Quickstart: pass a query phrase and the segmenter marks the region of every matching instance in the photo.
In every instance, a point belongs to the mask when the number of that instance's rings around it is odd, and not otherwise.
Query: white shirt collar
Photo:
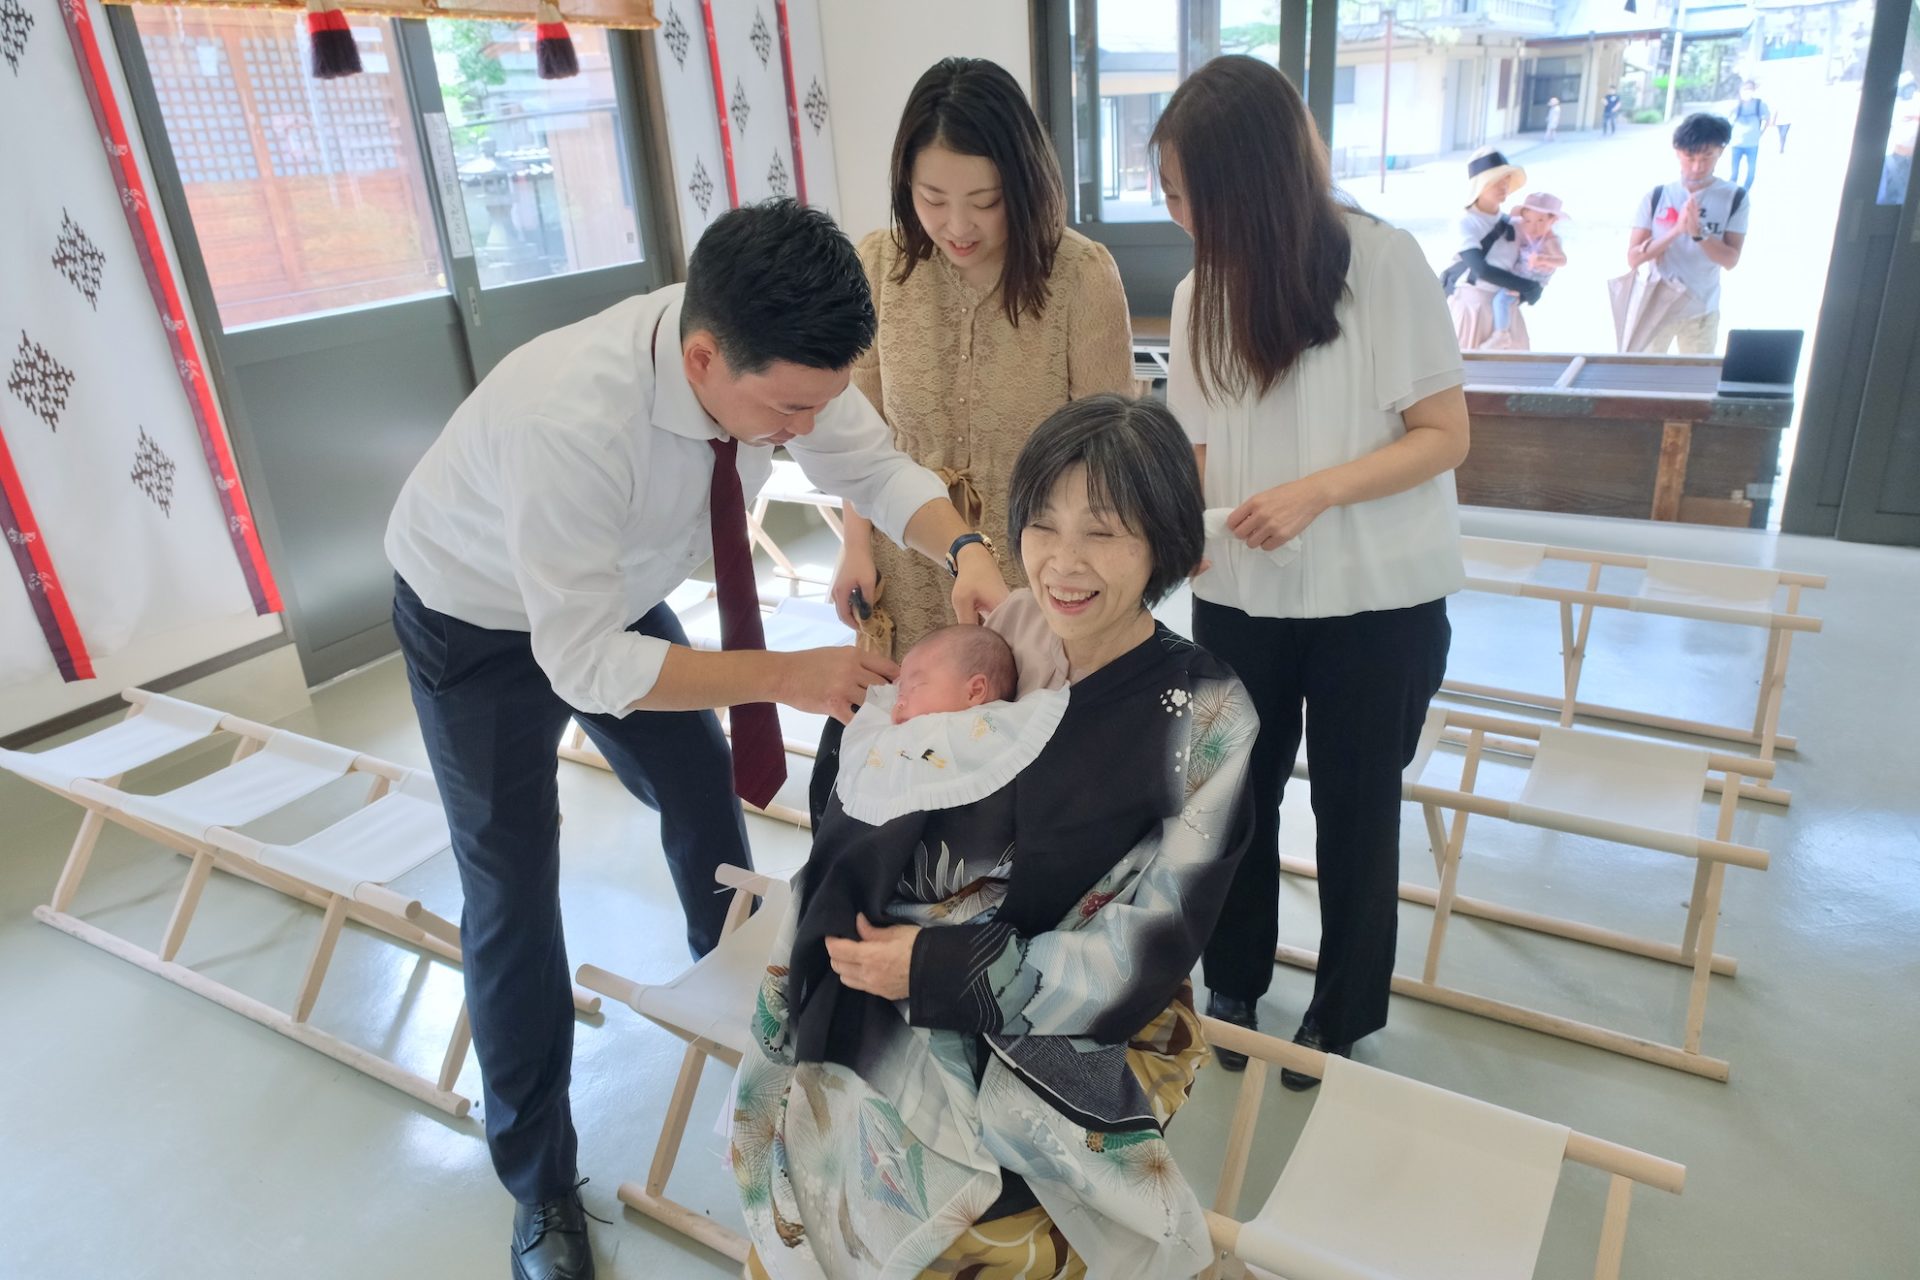
[[[650,422],[656,427],[692,440],[723,440],[728,435],[701,405],[687,377],[681,352],[680,323],[684,298],[677,292],[661,314],[652,335],[651,352],[642,351],[642,356],[652,360],[654,369],[654,393]]]

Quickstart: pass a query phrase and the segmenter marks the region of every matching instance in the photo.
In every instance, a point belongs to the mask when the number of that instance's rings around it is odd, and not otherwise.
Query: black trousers
[[[1194,639],[1234,669],[1248,690],[1261,721],[1251,764],[1256,810],[1254,842],[1241,864],[1204,958],[1204,981],[1216,993],[1257,1000],[1270,986],[1278,937],[1279,805],[1305,729],[1312,774],[1310,794],[1317,827],[1318,888],[1322,929],[1314,995],[1305,1015],[1331,1043],[1349,1043],[1385,1026],[1396,939],[1402,770],[1412,758],[1430,701],[1442,682],[1451,637],[1443,599],[1408,608],[1315,619],[1268,619],[1200,600],[1194,602]]]
[[[688,944],[697,957],[717,944],[728,903],[713,881],[717,865],[751,866],[742,812],[733,790],[730,752],[713,713],[634,712],[623,718],[577,713],[557,696],[532,655],[528,633],[475,627],[426,607],[404,581],[396,579],[394,621],[429,757],[447,814],[464,895],[462,922],[465,985],[475,1051],[481,1068],[487,1139],[496,1171],[508,1191],[525,1204],[565,1194],[575,1182],[577,1141],[568,1103],[574,1015],[559,901],[557,749],[569,718],[581,724],[628,790],[661,814],[662,843],[688,924]],[[688,643],[676,616],[662,603],[628,629],[679,644]]]

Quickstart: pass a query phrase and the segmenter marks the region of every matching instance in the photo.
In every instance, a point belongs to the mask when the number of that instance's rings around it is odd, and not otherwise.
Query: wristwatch
[[[958,554],[969,544],[980,544],[991,554],[994,550],[993,543],[985,534],[975,531],[970,531],[959,536],[952,543],[947,554],[946,565],[951,576],[958,577]]]

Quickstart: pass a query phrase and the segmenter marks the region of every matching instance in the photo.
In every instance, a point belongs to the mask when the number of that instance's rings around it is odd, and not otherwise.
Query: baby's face
[[[965,672],[947,651],[948,646],[936,643],[916,646],[902,659],[892,722],[899,724],[921,715],[963,710],[986,702],[988,680],[984,674]]]
[[[1551,232],[1555,220],[1551,215],[1532,209],[1523,209],[1520,214],[1520,219],[1523,229],[1530,238],[1538,239]]]

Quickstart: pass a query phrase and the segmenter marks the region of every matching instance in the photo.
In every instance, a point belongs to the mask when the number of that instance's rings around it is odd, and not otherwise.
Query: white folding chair
[[[1251,1274],[1293,1280],[1531,1280],[1564,1160],[1607,1171],[1610,1183],[1593,1275],[1596,1280],[1618,1280],[1634,1182],[1680,1194],[1686,1173],[1680,1165],[1480,1101],[1208,1018],[1203,1023],[1210,1044],[1248,1055],[1209,1227],[1222,1261],[1215,1274]],[[1237,1214],[1266,1078],[1275,1065],[1322,1078],[1307,1123],[1261,1211],[1243,1222]]]
[[[797,594],[802,582],[825,588],[830,584],[830,567],[825,577],[816,568],[797,566],[766,530],[765,522],[772,503],[777,502],[811,508],[817,512],[837,538],[844,540],[844,528],[840,517],[841,499],[816,488],[795,461],[777,460],[772,465],[772,472],[746,515],[750,541],[765,550],[774,563],[776,575],[787,581],[790,594]]]
[[[432,776],[289,732],[137,690],[129,690],[130,719],[71,744],[44,753],[7,753],[0,764],[65,795],[87,811],[50,904],[36,909],[36,918],[455,1116],[464,1116],[472,1103],[453,1090],[470,1042],[464,1002],[436,1078],[429,1079],[309,1024],[343,924],[350,920],[458,966],[461,960],[459,927],[387,885],[450,847],[445,817]],[[217,868],[321,909],[322,926],[290,1014],[176,962],[211,874]],[[112,821],[192,860],[157,951],[151,952],[71,914],[69,910],[105,821]],[[350,774],[370,781],[361,808],[291,844],[262,842],[234,829],[318,792]],[[123,772],[211,737],[217,731],[240,739],[228,766],[163,794],[143,795],[119,787]],[[576,1007],[593,1012],[598,999],[576,992]]]
[[[1435,860],[1438,888],[1401,883],[1400,898],[1435,908],[1422,978],[1394,975],[1393,992],[1723,1081],[1728,1078],[1728,1062],[1701,1053],[1701,1039],[1711,975],[1734,976],[1738,963],[1713,951],[1726,867],[1735,865],[1764,871],[1770,862],[1766,851],[1731,841],[1741,777],[1771,778],[1774,765],[1756,759],[1590,731],[1488,717],[1436,705],[1429,712],[1415,756],[1404,775],[1403,798],[1421,805]],[[1468,820],[1471,814],[1693,858],[1696,874],[1681,942],[1669,945],[1576,921],[1457,894]],[[1449,919],[1457,913],[1689,968],[1691,979],[1683,1042],[1674,1046],[1440,985],[1438,971]],[[1520,799],[1508,801],[1475,792],[1481,758],[1492,749],[1530,762]],[[1458,786],[1433,785],[1422,780],[1429,764],[1450,732],[1468,735]],[[1713,771],[1722,775],[1713,836],[1699,835],[1699,817]],[[1317,953],[1283,944],[1275,959],[1298,967],[1314,968]],[[1308,877],[1318,873],[1313,860],[1282,856],[1282,870]],[[1453,813],[1450,832],[1440,816],[1443,810]],[[1304,762],[1294,772],[1311,778]]]
[[[1825,576],[1719,563],[1633,555],[1468,536],[1462,539],[1468,589],[1549,601],[1559,606],[1563,689],[1556,695],[1449,679],[1442,688],[1458,694],[1537,707],[1556,713],[1565,727],[1581,716],[1697,735],[1755,746],[1761,759],[1771,761],[1779,749],[1794,750],[1797,740],[1778,731],[1793,635],[1821,630],[1821,619],[1800,613],[1802,591],[1826,586]],[[1768,642],[1751,726],[1730,726],[1579,700],[1579,687],[1596,608],[1765,629]],[[1539,580],[1537,574],[1547,561],[1575,563],[1587,569],[1584,587],[1561,586]],[[1603,573],[1639,569],[1642,577],[1632,594],[1603,589]],[[1743,795],[1776,803],[1788,804],[1791,795],[1781,787],[1746,784]],[[1786,592],[1784,604],[1777,603],[1781,588]]]
[[[666,984],[642,984],[591,965],[580,965],[575,979],[582,987],[616,999],[688,1043],[645,1184],[623,1183],[617,1190],[622,1202],[736,1261],[745,1261],[749,1245],[743,1234],[720,1225],[710,1217],[667,1196],[665,1187],[676,1162],[707,1059],[713,1058],[734,1069],[750,1046],[751,1023],[773,944],[789,904],[789,885],[784,881],[725,865],[716,870],[717,881],[736,890],[716,948]],[[759,910],[748,916],[756,896],[760,902]]]
[[[75,787],[85,780],[115,785],[126,773],[206,741],[219,732],[222,715],[216,710],[135,689],[124,695],[130,704],[126,719],[71,743],[39,752],[0,750],[0,767],[76,803]],[[67,910],[89,863],[106,818],[97,808],[87,808],[50,903],[54,912]]]

